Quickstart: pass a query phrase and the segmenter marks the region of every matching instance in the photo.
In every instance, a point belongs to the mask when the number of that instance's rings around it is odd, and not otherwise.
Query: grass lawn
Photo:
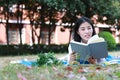
[[[35,66],[31,67],[27,67],[23,65],[19,64],[10,64],[10,61],[21,60],[25,59],[30,60],[35,60],[39,57],[36,55],[30,55],[28,56],[14,56],[4,57],[0,57],[0,62],[1,66],[0,67],[0,80],[120,80],[120,65],[115,64],[111,65],[104,66],[96,65],[76,65],[78,66],[74,65],[66,66],[62,65],[61,67],[61,65],[57,66],[43,66],[39,67]],[[112,51],[114,52],[109,52],[110,55],[119,56],[120,52],[118,51]],[[54,56],[58,57],[61,57],[67,55],[65,54],[58,54]]]

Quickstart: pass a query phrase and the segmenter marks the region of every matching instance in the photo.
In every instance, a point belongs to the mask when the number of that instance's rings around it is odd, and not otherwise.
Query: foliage
[[[59,65],[63,63],[55,57],[54,54],[55,53],[50,52],[48,53],[39,53],[38,56],[37,62],[38,66],[49,65],[47,66],[55,65]]]
[[[1,0],[0,3],[1,1],[1,6],[5,6],[3,4],[7,3],[8,1],[9,5],[10,6],[11,6],[15,4],[15,3],[24,4],[25,4],[26,8],[29,11],[34,10],[32,11],[39,12],[40,14],[42,13],[42,12],[37,8],[41,6],[41,10],[42,8],[45,9],[43,13],[45,13],[46,13],[47,10],[48,15],[52,9],[53,12],[59,11],[62,12],[65,10],[66,10],[66,16],[65,14],[66,20],[67,21],[68,21],[72,19],[72,22],[75,21],[76,13],[79,13],[84,15],[88,17],[90,17],[94,14],[98,14],[98,15],[102,16],[106,15],[109,19],[110,20],[114,21],[114,19],[119,17],[120,11],[119,12],[120,6],[119,7],[120,3],[120,0],[111,0],[113,1],[109,0],[108,1],[104,0],[98,0],[100,1],[92,0],[70,0],[72,1],[68,0],[13,0],[7,1]],[[47,17],[50,17],[50,15],[54,15],[57,13],[52,13],[54,14],[51,14],[47,16],[46,14],[42,14],[43,15]],[[40,16],[39,17],[40,19]]]
[[[9,56],[13,55],[11,56],[20,55],[27,55],[31,54],[46,53],[50,52],[59,53],[66,53],[68,49],[68,45],[67,44],[65,45],[54,45],[56,44],[52,45],[44,45],[42,44],[30,46],[30,45],[25,44],[23,45],[8,45],[10,46],[6,45],[0,45],[0,56]]]
[[[92,14],[98,14],[99,16],[99,21],[102,22],[102,20],[103,22],[102,17],[105,16],[109,19],[106,21],[108,24],[114,24],[115,23],[115,19],[119,19],[120,14],[119,16],[120,13],[119,8],[120,10],[120,0],[111,0],[113,1],[109,0],[105,1],[107,0],[100,0],[98,1],[94,0],[90,0],[90,4],[92,8],[91,13]]]
[[[120,79],[120,72],[119,71],[114,73],[117,75]]]
[[[103,31],[98,34],[99,36],[104,38],[107,43],[108,47],[108,50],[112,50],[116,48],[116,42],[111,33],[106,31]]]

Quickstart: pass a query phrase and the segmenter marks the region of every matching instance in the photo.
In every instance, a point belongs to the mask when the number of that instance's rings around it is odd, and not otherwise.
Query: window
[[[12,30],[11,28],[8,32],[9,36],[8,34],[9,38],[9,43],[12,44],[18,44],[20,39],[19,38],[19,30],[17,29]]]
[[[41,43],[44,44],[48,44],[48,42],[49,32],[45,31],[42,31],[41,36]],[[54,32],[52,32],[51,37],[51,44],[55,43],[54,42]]]

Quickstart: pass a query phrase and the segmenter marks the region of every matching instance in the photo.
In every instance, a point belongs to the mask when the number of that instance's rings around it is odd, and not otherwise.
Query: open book
[[[92,56],[97,59],[104,58],[106,58],[108,55],[107,44],[105,40],[103,38],[99,37],[97,36],[99,35],[94,35],[96,36],[91,37],[88,42],[87,44],[82,43],[74,41],[71,41],[70,43],[72,50],[73,51],[79,54],[80,56],[80,60],[86,60],[91,56]]]

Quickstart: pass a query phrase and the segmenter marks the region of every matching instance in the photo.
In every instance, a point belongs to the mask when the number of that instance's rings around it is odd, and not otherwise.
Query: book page
[[[97,36],[99,35],[95,35],[89,39],[87,43],[87,44],[100,42],[105,42],[104,38]]]

